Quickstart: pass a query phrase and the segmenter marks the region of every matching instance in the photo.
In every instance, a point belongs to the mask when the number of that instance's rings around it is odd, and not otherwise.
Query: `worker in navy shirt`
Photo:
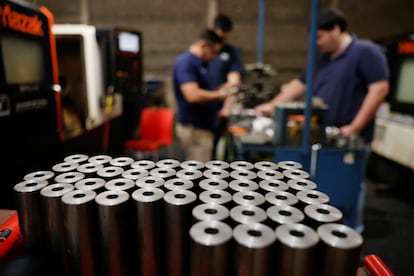
[[[207,63],[214,59],[223,46],[222,39],[212,30],[203,30],[197,40],[190,45],[189,49],[179,56],[176,60],[173,67],[173,82],[175,95],[178,108],[176,131],[177,136],[181,143],[185,156],[186,160],[195,160],[206,162],[212,159],[214,129],[217,116],[217,111],[216,106],[217,102],[222,101],[228,97],[229,91],[225,85],[221,87],[214,89],[210,82],[207,70]]]
[[[228,43],[233,27],[233,23],[230,17],[224,14],[218,14],[214,19],[213,24],[213,28],[217,35],[221,37],[224,44],[221,50],[218,54],[217,57],[208,64],[208,72],[211,84],[213,88],[217,88],[225,84],[229,86],[240,86],[242,82],[242,75],[244,68],[241,57],[238,50],[235,47]],[[217,102],[218,117],[216,122],[215,131],[214,146],[216,147],[218,141],[222,134],[227,128],[227,119],[230,115],[233,97],[228,97],[225,102]]]
[[[313,89],[313,95],[321,98],[328,106],[327,125],[339,127],[340,134],[344,137],[361,137],[367,143],[367,157],[369,150],[369,145],[373,137],[375,115],[376,111],[387,95],[389,90],[389,84],[388,80],[389,74],[386,58],[382,50],[372,42],[365,40],[361,40],[347,31],[347,21],[340,10],[331,9],[320,13],[318,20],[317,45],[321,54],[317,61]],[[268,113],[273,112],[277,103],[292,100],[305,94],[306,88],[306,73],[282,86],[281,92],[270,101],[255,108],[257,112]],[[365,194],[365,186],[362,179],[359,199],[356,207],[357,219],[355,223],[355,230],[362,232],[363,228],[362,219],[363,206]],[[363,161],[366,163],[367,158]]]

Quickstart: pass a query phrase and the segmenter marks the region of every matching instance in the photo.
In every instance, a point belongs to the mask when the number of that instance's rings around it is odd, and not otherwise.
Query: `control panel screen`
[[[120,32],[118,35],[118,48],[120,51],[127,52],[138,53],[140,50],[140,44],[139,37],[137,34],[126,32]]]

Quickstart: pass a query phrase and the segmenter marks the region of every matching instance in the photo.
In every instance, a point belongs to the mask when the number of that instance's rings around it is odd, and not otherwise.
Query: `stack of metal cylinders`
[[[341,224],[342,214],[340,209],[329,204],[329,196],[319,191],[307,172],[303,170],[301,164],[290,160],[279,162],[261,161],[254,163],[243,161],[226,162],[217,159],[204,163],[194,160],[182,162],[174,159],[150,160],[137,160],[121,156],[72,154],[48,169],[28,173],[14,188],[24,243],[28,252],[51,257],[55,265],[55,275],[181,275],[346,275],[355,274],[362,245],[362,237],[352,229]]]

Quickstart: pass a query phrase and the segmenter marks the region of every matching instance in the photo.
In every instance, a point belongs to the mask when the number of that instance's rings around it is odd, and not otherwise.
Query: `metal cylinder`
[[[226,180],[229,178],[230,174],[228,171],[216,169],[208,169],[204,171],[203,174],[206,179],[219,179]]]
[[[259,223],[254,223],[250,224],[240,224],[234,228],[233,235],[237,243],[236,250],[236,275],[242,275],[263,276],[274,275],[271,269],[271,265],[274,259],[272,250],[276,236],[274,231],[267,226]]]
[[[127,192],[131,195],[137,188],[134,181],[130,179],[122,178],[118,178],[109,181],[105,183],[105,188],[108,190],[112,190],[123,191]]]
[[[257,171],[268,170],[278,170],[278,168],[279,168],[277,164],[269,161],[259,161],[255,163],[254,162],[254,167]]]
[[[79,165],[78,163],[70,162],[60,162],[62,163],[55,164],[52,168],[53,171],[57,173],[63,173],[72,171],[76,170]]]
[[[76,170],[82,173],[87,177],[94,177],[97,175],[97,171],[103,168],[103,166],[102,164],[94,163],[87,163],[80,165]]]
[[[212,170],[226,170],[231,166],[226,161],[218,160],[212,160],[207,162],[206,161],[205,166],[206,168]]]
[[[114,158],[109,161],[110,166],[121,167],[127,170],[134,161],[134,159],[130,157],[116,157],[118,158]]]
[[[296,170],[287,170],[283,171],[283,175],[285,180],[287,181],[291,179],[296,179],[301,180],[306,179],[310,177],[309,173],[308,173],[305,171],[298,169],[294,169]]]
[[[100,266],[103,275],[113,276],[120,275],[127,275],[131,272],[130,267],[131,264],[128,263],[128,255],[134,253],[128,252],[128,244],[131,240],[131,237],[128,232],[129,223],[131,219],[128,202],[129,196],[128,192],[111,190],[100,193],[94,198],[97,205],[98,219],[98,227]]]
[[[136,161],[131,164],[131,168],[136,169],[141,169],[149,171],[154,168],[155,168],[155,162],[150,160],[139,160],[137,161]]]
[[[245,205],[262,206],[266,201],[264,196],[257,192],[253,191],[242,191],[240,192],[236,192],[233,196],[233,201],[238,205]]]
[[[140,169],[136,168],[138,169],[131,169],[127,170],[122,173],[122,177],[128,179],[137,181],[135,180],[137,180],[141,178],[145,177],[149,175],[149,172],[146,170]]]
[[[287,160],[289,161],[282,161],[278,162],[278,166],[280,171],[289,170],[302,169],[302,164],[301,164],[298,162],[294,161],[291,161]]]
[[[314,182],[310,180],[306,179],[291,179],[287,181],[287,183],[289,186],[289,191],[294,194],[295,194],[300,191],[309,190],[314,190],[317,188],[317,184]]]
[[[196,160],[189,160],[182,162],[180,165],[181,168],[185,170],[198,170],[200,171],[204,169],[204,163]]]
[[[75,188],[79,190],[88,190],[95,191],[97,194],[104,191],[105,189],[105,180],[101,178],[86,178],[79,181],[78,181],[74,184]]]
[[[255,180],[257,176],[255,172],[247,170],[235,170],[230,173],[230,177],[233,179],[240,180]]]
[[[254,165],[251,163],[247,161],[234,161],[230,163],[230,169],[235,170],[252,170],[254,169]]]
[[[150,171],[150,176],[158,177],[164,179],[164,181],[166,181],[176,177],[176,170],[171,168],[165,167],[159,167],[155,168]]]
[[[106,165],[107,164],[112,160],[112,157],[107,155],[97,155],[89,158],[88,161],[90,163]]]
[[[317,229],[321,225],[327,223],[338,223],[342,221],[343,215],[341,211],[335,207],[327,204],[311,204],[313,205],[308,205],[304,208],[304,212],[306,216],[305,220],[306,224],[315,229]]]
[[[200,188],[203,190],[225,190],[228,188],[228,184],[227,181],[220,179],[203,179],[199,184]]]
[[[65,184],[57,183],[44,187],[40,192],[44,223],[44,230],[46,238],[45,241],[47,245],[48,252],[51,259],[50,265],[57,275],[67,275],[68,269],[68,265],[66,255],[66,250],[67,246],[65,240],[64,222],[61,197],[75,188],[72,184]]]
[[[99,170],[98,170],[97,174],[98,176],[103,178],[106,182],[107,181],[121,177],[121,176],[124,171],[124,169],[120,167],[116,166],[107,166],[109,167],[105,167]]]
[[[203,203],[212,203],[219,204],[227,206],[232,202],[232,198],[231,194],[223,190],[207,190],[209,191],[204,191],[200,193],[199,198]]]
[[[194,187],[194,183],[190,180],[188,180],[180,178],[174,178],[165,182],[164,187],[168,190],[190,190]]]
[[[272,181],[277,180],[281,180],[284,178],[283,174],[275,170],[262,170],[257,173],[258,178],[261,180],[268,180]]]
[[[319,275],[336,275],[340,276],[351,275],[355,275],[360,262],[360,255],[363,243],[363,239],[361,235],[351,228],[345,225],[332,223],[328,223],[318,227],[317,232],[322,242],[321,253],[320,251],[321,261]]]
[[[192,211],[193,219],[196,221],[212,220],[219,221],[223,221],[228,219],[230,213],[228,209],[222,205],[211,203],[205,203],[195,206]]]
[[[289,187],[284,181],[278,180],[263,180],[259,182],[259,187],[264,193],[278,191],[286,191],[290,188]]]
[[[329,198],[326,194],[319,191],[313,190],[304,190],[296,193],[296,197],[298,198],[299,202],[299,207],[303,210],[307,205],[314,204],[329,204]]]
[[[63,212],[67,250],[69,273],[72,276],[81,276],[100,275],[98,269],[96,257],[98,253],[98,242],[96,238],[97,228],[97,221],[96,206],[94,201],[96,194],[94,191],[84,190],[74,190],[62,196],[63,208]]]
[[[317,247],[319,240],[317,233],[311,228],[305,225],[298,223],[281,224],[276,230],[276,257],[277,263],[275,266],[277,269],[277,275],[292,276],[311,275],[315,275],[317,252]]]
[[[55,174],[54,172],[50,171],[37,171],[30,173],[24,176],[24,180],[30,180],[41,181],[43,180],[47,181],[52,178]]]
[[[218,221],[202,221],[193,225],[190,230],[191,242],[191,276],[225,276],[229,275],[230,269],[230,262],[228,261],[230,257],[231,246],[230,242],[232,238],[232,229],[225,223]]]
[[[77,172],[68,172],[57,175],[55,178],[55,182],[58,183],[62,183],[73,184],[85,178],[85,176],[83,173]]]
[[[243,180],[237,179],[239,180],[233,180],[229,183],[229,187],[234,194],[234,192],[245,191],[254,191],[258,190],[259,186],[256,182],[247,179]]]
[[[296,196],[288,192],[282,191],[275,191],[273,192],[269,192],[265,194],[265,198],[267,202],[273,205],[289,205],[291,206],[297,204],[298,200]]]
[[[201,171],[196,169],[190,170],[183,169],[178,171],[177,170],[176,177],[179,178],[180,178],[184,180],[189,180],[193,182],[196,188],[197,187],[198,187],[200,182],[203,178],[203,175]]]
[[[134,202],[135,216],[136,228],[136,240],[139,250],[139,263],[140,275],[148,275],[159,276],[164,275],[163,266],[164,268],[164,254],[163,256],[164,242],[163,229],[164,215],[163,208],[164,200],[163,202],[164,193],[160,188],[146,187],[136,190],[132,195]]]
[[[43,219],[40,198],[40,191],[49,184],[44,180],[26,180],[19,183],[14,186],[14,190],[21,234],[23,238],[24,247],[27,252],[34,253],[41,253],[44,249],[44,238]]]
[[[87,155],[83,154],[74,154],[66,157],[64,159],[65,162],[76,163],[81,164],[87,162],[89,157]]]
[[[305,217],[305,216],[302,211],[292,206],[286,205],[276,205],[269,207],[266,211],[267,217],[270,219],[269,224],[272,228],[276,228],[278,226],[282,224],[295,223],[299,223],[303,221]]]
[[[160,168],[165,168],[174,169],[180,166],[180,162],[178,160],[172,159],[170,159],[166,158],[168,159],[163,159],[156,162],[156,166]]]
[[[148,176],[139,179],[135,182],[137,187],[142,188],[150,187],[155,188],[162,188],[165,183],[165,180],[160,177],[154,176]]]
[[[263,209],[256,206],[248,205],[239,205],[241,206],[236,206],[231,209],[230,212],[230,216],[234,222],[233,225],[241,224],[245,224],[260,223],[265,221],[267,217],[266,213]]]

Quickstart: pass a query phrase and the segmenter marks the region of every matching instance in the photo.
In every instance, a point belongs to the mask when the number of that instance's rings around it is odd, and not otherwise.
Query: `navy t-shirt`
[[[322,98],[329,108],[326,124],[339,127],[349,124],[356,115],[367,93],[367,87],[371,83],[388,79],[389,75],[386,58],[383,52],[378,45],[366,40],[360,40],[353,36],[351,44],[346,48],[344,52],[332,60],[328,54],[322,54],[318,59],[316,65],[313,91],[313,95]],[[374,123],[373,119],[360,134],[367,143],[373,139]],[[300,76],[300,80],[305,83],[306,76],[306,72]]]
[[[208,75],[206,65],[201,59],[197,57],[189,51],[186,51],[177,58],[173,67],[173,78],[174,90],[178,108],[177,118],[180,123],[185,124],[190,124],[197,128],[213,131],[216,117],[216,109],[213,102],[203,103],[188,103],[181,92],[180,85],[190,82],[194,82],[198,83],[199,87],[203,89],[210,90],[212,89]]]

